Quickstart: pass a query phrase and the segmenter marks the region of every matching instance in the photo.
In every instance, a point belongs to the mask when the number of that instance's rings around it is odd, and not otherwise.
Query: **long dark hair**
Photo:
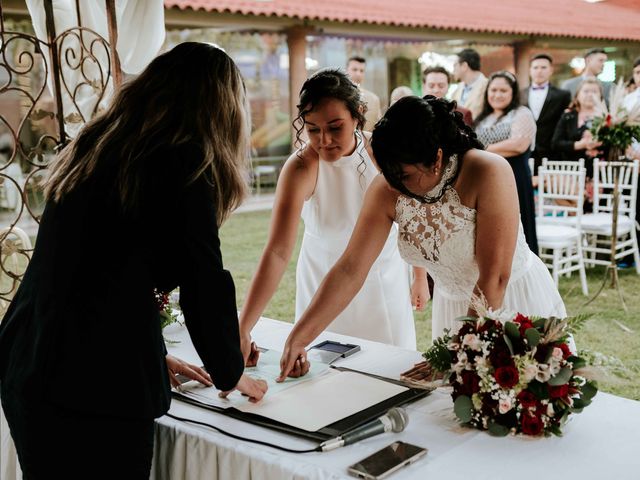
[[[456,102],[428,95],[424,97],[404,97],[391,106],[373,130],[371,144],[376,161],[388,183],[404,195],[424,201],[425,199],[409,191],[402,182],[403,173],[402,165],[421,165],[425,167],[431,167],[436,163],[438,150],[442,148],[444,168],[453,154],[461,158],[470,148],[483,149],[483,145],[478,141],[475,133],[463,120],[463,115],[456,110]],[[447,186],[453,184],[458,173],[447,181]]]
[[[191,143],[202,151],[202,160],[189,181],[194,181],[205,172],[214,184],[218,225],[240,203],[247,190],[245,170],[248,159],[250,120],[244,85],[238,69],[231,58],[221,49],[210,44],[186,42],[155,58],[139,76],[122,86],[107,110],[86,125],[75,140],[63,150],[57,159],[46,187],[46,198],[57,203],[100,170],[114,170],[119,201],[125,210],[135,211],[141,201],[141,191],[145,176],[156,158],[169,149]]]
[[[292,121],[296,134],[295,146],[299,148],[303,145],[300,137],[304,128],[305,116],[315,108],[323,99],[334,98],[343,102],[353,118],[357,123],[357,129],[362,130],[366,121],[365,114],[368,108],[361,98],[358,86],[351,81],[345,73],[338,69],[322,69],[314,74],[305,81],[300,91],[297,117]]]
[[[502,70],[504,71],[493,72],[489,77],[484,95],[483,109],[475,121],[476,126],[485,118],[493,112],[493,108],[488,101],[488,94],[489,88],[493,80],[497,78],[504,78],[512,90],[512,99],[509,105],[504,109],[503,116],[511,111],[516,109],[520,106],[519,91],[518,83],[516,77],[510,72]]]

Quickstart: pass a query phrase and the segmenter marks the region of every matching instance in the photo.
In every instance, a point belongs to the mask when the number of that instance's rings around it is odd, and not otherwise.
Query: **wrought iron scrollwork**
[[[47,41],[37,38],[29,23],[5,19],[0,1],[0,319],[11,300],[27,267],[40,218],[44,209],[44,187],[50,166],[57,152],[65,146],[85,122],[99,112],[113,87],[110,81],[114,67],[119,68],[113,57],[117,57],[108,41],[94,31],[81,25],[80,3],[76,1],[77,25],[56,35],[51,2],[44,2],[47,27]],[[115,22],[115,4],[113,0],[106,0],[108,22]],[[109,23],[110,38],[116,38],[116,26]]]

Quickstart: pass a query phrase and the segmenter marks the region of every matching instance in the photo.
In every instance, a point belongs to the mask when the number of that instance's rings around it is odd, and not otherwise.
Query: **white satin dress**
[[[305,229],[296,271],[296,321],[302,315],[325,276],[345,250],[362,207],[366,189],[378,173],[359,135],[357,146],[353,153],[333,162],[319,161],[317,183],[313,195],[305,202],[302,213]],[[416,338],[413,311],[410,300],[409,267],[400,257],[397,244],[397,228],[395,223],[380,255],[373,265],[362,288],[347,307],[330,325],[327,330],[337,333],[358,337],[411,349],[416,349]]]

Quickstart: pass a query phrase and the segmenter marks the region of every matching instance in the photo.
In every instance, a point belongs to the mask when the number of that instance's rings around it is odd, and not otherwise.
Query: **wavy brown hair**
[[[155,58],[139,76],[125,84],[115,96],[109,108],[84,126],[79,135],[58,155],[45,189],[46,200],[59,202],[70,192],[105,168],[114,169],[119,200],[125,211],[135,211],[141,202],[142,186],[146,173],[154,164],[153,159],[173,148],[188,145],[195,145],[202,153],[202,159],[189,180],[190,184],[204,174],[213,182],[217,221],[219,226],[232,210],[240,204],[247,191],[246,170],[248,163],[250,120],[244,85],[239,70],[231,58],[221,49],[210,44],[186,42]]]

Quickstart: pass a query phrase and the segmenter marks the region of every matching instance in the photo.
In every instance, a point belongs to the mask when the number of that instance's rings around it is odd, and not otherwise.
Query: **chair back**
[[[543,158],[541,167],[549,170],[574,171],[578,171],[582,168],[584,168],[584,164],[585,162],[584,158],[581,158],[576,161],[570,160],[569,161],[563,160],[551,160],[547,158]]]
[[[639,160],[627,161],[618,161],[614,162],[602,161],[596,158],[594,161],[594,171],[593,186],[594,190],[593,201],[594,206],[593,209],[594,213],[611,213],[613,209],[613,194],[614,184],[616,173],[618,177],[619,207],[619,215],[624,215],[635,221],[636,211],[636,203],[638,183]]]
[[[571,169],[554,170],[540,166],[538,173],[539,182],[537,214],[539,221],[550,222],[571,220],[571,224],[579,228],[583,211],[584,194],[586,170],[583,166],[577,170]]]

